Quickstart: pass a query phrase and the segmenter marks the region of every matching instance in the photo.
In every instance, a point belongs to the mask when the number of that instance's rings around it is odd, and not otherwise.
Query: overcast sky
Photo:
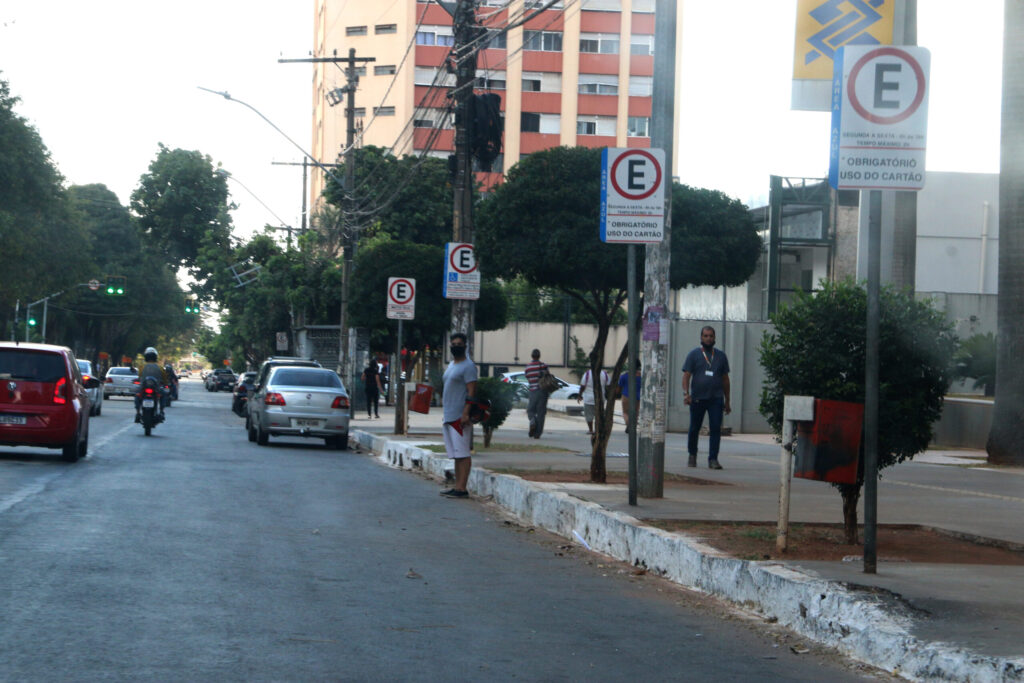
[[[301,151],[245,107],[200,90],[196,86],[227,91],[259,110],[306,150],[311,140],[311,66],[304,64],[278,64],[278,57],[307,57],[314,37],[312,0],[178,0],[170,4],[132,0],[4,0],[0,6],[0,75],[22,101],[17,111],[36,126],[60,170],[71,184],[104,183],[125,203],[157,152],[157,143],[203,152],[234,175],[229,187],[239,208],[233,212],[237,235],[246,236],[268,224],[300,223],[301,167],[273,166],[272,162],[301,162]],[[678,85],[684,97],[675,171],[688,184],[718,189],[753,205],[767,201],[768,174],[825,177],[828,165],[828,114],[789,111],[796,0],[685,0],[683,59]],[[919,43],[932,52],[927,163],[931,171],[998,172],[1002,0],[919,0]],[[271,208],[268,212],[239,182]]]

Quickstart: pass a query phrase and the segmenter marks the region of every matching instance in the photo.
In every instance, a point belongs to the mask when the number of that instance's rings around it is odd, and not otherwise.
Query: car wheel
[[[256,443],[261,446],[267,446],[269,439],[269,434],[263,430],[261,426],[257,424],[256,429]]]
[[[80,449],[79,436],[76,432],[74,439],[69,443],[63,446],[62,451],[62,458],[65,462],[72,463],[76,462],[80,456]]]
[[[96,416],[100,416],[102,412],[102,401],[97,405],[96,412]]]
[[[349,435],[347,432],[342,435],[335,437],[335,450],[348,450]]]
[[[247,423],[246,430],[247,428],[248,441],[255,442],[257,437],[257,434],[255,429],[247,417]]]

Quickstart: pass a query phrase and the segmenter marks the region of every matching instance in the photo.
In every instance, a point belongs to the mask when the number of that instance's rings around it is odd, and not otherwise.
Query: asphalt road
[[[274,439],[264,448],[247,441],[241,420],[229,412],[230,394],[208,394],[198,381],[186,381],[166,420],[148,439],[132,421],[131,399],[107,400],[101,417],[93,418],[89,458],[72,466],[60,462],[58,451],[0,448],[0,681],[113,680],[261,681],[364,680],[860,680],[872,675],[779,629],[738,614],[712,601],[540,533],[507,522],[497,510],[481,502],[441,498],[435,482],[385,468],[365,455],[324,449],[322,440]]]

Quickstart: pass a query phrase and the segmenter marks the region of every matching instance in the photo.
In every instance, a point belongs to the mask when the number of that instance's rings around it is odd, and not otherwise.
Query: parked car
[[[228,391],[232,390],[237,380],[235,373],[229,368],[217,368],[207,375],[205,382],[205,386],[206,390],[212,392],[224,390]]]
[[[136,370],[130,367],[113,367],[107,370],[105,381],[103,388],[104,397],[108,397],[113,395],[126,396],[134,396],[137,391],[137,386],[135,383],[138,378]]]
[[[272,369],[283,366],[308,367],[320,368],[322,366],[316,361],[311,359],[307,359],[289,356],[272,356],[261,362],[254,385],[254,393],[259,391],[260,387],[265,383]],[[250,414],[251,414],[251,401],[247,401],[245,412],[245,429],[250,432],[252,426]]]
[[[104,392],[101,385],[98,381],[95,387],[85,389],[90,398],[91,408],[90,415],[97,416],[101,415]],[[94,377],[91,361],[78,359],[77,363],[84,381]]]
[[[572,384],[565,381],[560,378],[555,377],[559,384],[560,388],[549,396],[549,398],[562,399],[575,399],[581,395],[580,384]],[[524,371],[503,373],[501,377],[502,381],[506,382],[515,383],[522,386],[517,388],[517,398],[526,398],[528,391],[528,383]]]
[[[43,344],[0,342],[0,444],[11,446],[26,446],[62,449],[62,458],[68,462],[74,462],[87,454],[91,405],[87,389],[100,387],[99,380],[93,377],[85,379],[71,350],[65,347]]]
[[[248,438],[260,445],[267,445],[269,436],[281,436],[323,438],[327,446],[342,450],[347,449],[349,436],[349,397],[341,380],[334,371],[322,368],[295,366],[279,366],[271,369],[265,383],[258,387],[255,394],[249,402]]]
[[[244,417],[247,411],[246,404],[248,399],[254,392],[255,381],[258,373],[254,371],[250,371],[240,374],[233,390],[233,395],[232,410],[240,417]]]

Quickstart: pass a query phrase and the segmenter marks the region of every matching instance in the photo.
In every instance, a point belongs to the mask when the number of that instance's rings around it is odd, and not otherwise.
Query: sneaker
[[[533,438],[535,435],[535,425],[531,423],[529,427],[529,432],[528,434],[529,438]]]
[[[137,423],[141,423],[141,415],[137,413],[135,416],[134,422]]]
[[[710,469],[715,470],[722,470],[723,468],[717,460],[709,460],[708,465]]]
[[[453,488],[440,492],[440,495],[451,498],[465,498],[469,495],[467,491],[463,490],[458,490]]]
[[[687,466],[690,467],[696,467],[697,465],[697,457],[695,454],[691,454],[688,458]]]

